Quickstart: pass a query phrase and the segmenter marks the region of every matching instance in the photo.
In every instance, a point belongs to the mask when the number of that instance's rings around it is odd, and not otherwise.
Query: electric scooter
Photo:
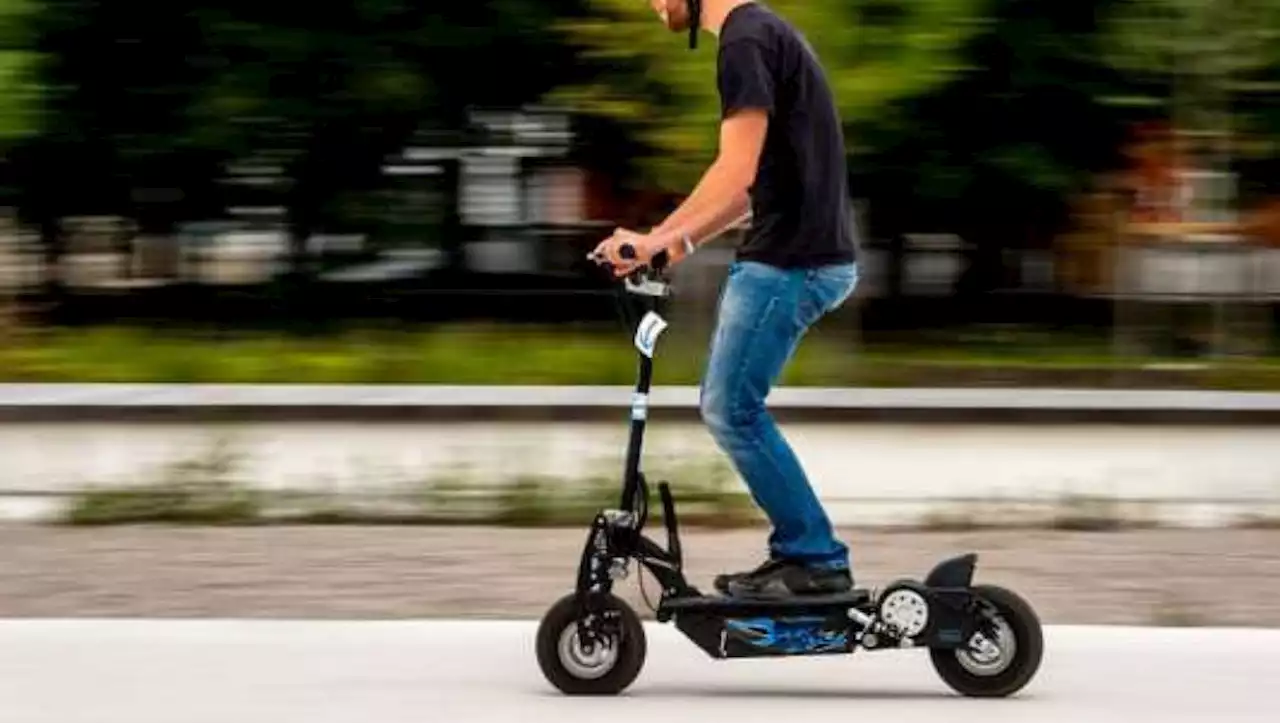
[[[545,678],[560,692],[571,695],[617,695],[637,679],[647,655],[647,638],[638,614],[611,590],[615,581],[626,577],[631,560],[655,577],[662,592],[652,611],[659,623],[671,623],[712,659],[726,659],[851,654],[858,650],[927,649],[936,673],[953,691],[968,697],[1006,697],[1018,692],[1032,680],[1040,665],[1043,649],[1042,626],[1032,607],[1016,593],[1000,586],[972,583],[978,555],[971,553],[942,560],[921,581],[899,578],[880,589],[855,589],[839,594],[770,599],[705,594],[686,580],[675,503],[668,482],[657,483],[667,537],[665,549],[644,535],[651,491],[640,464],[656,341],[668,325],[659,310],[671,287],[664,277],[665,254],[623,279],[623,316],[628,316],[628,298],[636,300],[643,314],[634,325],[634,344],[639,353],[638,377],[630,409],[630,427],[619,508],[599,510],[592,522],[578,567],[575,589],[555,602],[541,619],[536,636],[536,658]],[[634,259],[634,248],[623,247],[621,256]],[[642,591],[644,570],[638,570]]]

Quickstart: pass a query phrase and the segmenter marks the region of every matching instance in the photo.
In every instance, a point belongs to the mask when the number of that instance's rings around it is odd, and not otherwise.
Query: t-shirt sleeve
[[[772,113],[775,99],[775,84],[761,44],[753,40],[738,40],[725,45],[719,54],[718,65],[718,79],[722,117],[727,117],[736,111],[747,108],[757,108]]]

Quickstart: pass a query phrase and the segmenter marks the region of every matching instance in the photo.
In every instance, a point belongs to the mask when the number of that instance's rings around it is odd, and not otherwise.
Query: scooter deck
[[[747,612],[769,614],[782,614],[823,609],[858,607],[870,602],[873,594],[867,589],[854,589],[843,593],[798,596],[785,598],[761,598],[709,595],[680,598],[670,598],[663,601],[660,607],[669,612],[724,613]]]
[[[721,659],[730,658],[841,654],[850,652],[857,646],[851,632],[856,625],[847,614],[851,608],[865,609],[873,600],[870,590],[856,589],[838,594],[810,595],[776,599],[710,595],[701,595],[666,599],[659,606],[658,619],[664,621],[673,619],[678,629],[710,656]]]

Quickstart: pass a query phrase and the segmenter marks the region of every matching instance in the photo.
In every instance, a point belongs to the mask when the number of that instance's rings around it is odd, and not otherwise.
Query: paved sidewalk
[[[1050,626],[1045,628],[1045,655],[1038,675],[1014,699],[959,699],[932,670],[924,651],[888,651],[780,660],[714,661],[670,625],[646,625],[647,654],[639,676],[620,699],[560,695],[539,672],[533,647],[537,627],[534,621],[283,621],[27,620],[0,622],[0,691],[5,721],[28,723],[353,723],[414,721],[556,723],[605,719],[613,723],[649,723],[660,720],[693,721],[727,717],[738,723],[769,723],[795,714],[814,719],[892,720],[896,723],[1127,723],[1131,721],[1275,723],[1274,697],[1268,684],[1280,677],[1280,630],[1255,630]]]
[[[181,528],[151,527],[66,528],[0,525],[0,617],[274,617],[295,618],[538,617],[552,601],[569,590],[586,529],[523,529],[399,527]],[[1087,533],[1036,531],[941,533],[846,530],[861,585],[878,587],[900,576],[923,576],[937,560],[958,552],[979,552],[978,579],[1013,586],[1030,597],[1048,624],[1201,624],[1280,627],[1280,530],[1185,530]],[[763,529],[730,531],[688,530],[683,538],[690,577],[707,588],[714,572],[756,564],[764,540]],[[634,575],[620,586],[628,599],[644,610]],[[649,598],[657,596],[656,582],[646,577]]]

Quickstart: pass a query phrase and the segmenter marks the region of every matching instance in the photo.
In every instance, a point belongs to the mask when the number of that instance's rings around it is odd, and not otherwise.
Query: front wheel
[[[1004,697],[1014,694],[1028,684],[1039,669],[1043,653],[1043,635],[1040,621],[1031,606],[1017,594],[1000,586],[975,586],[974,592],[995,607],[994,626],[994,641],[978,633],[966,645],[953,649],[935,648],[930,651],[933,666],[944,682],[957,692],[970,697]]]
[[[536,653],[539,665],[546,679],[561,692],[570,695],[615,695],[627,688],[638,676],[647,654],[647,639],[641,622],[630,606],[612,594],[603,594],[602,611],[611,618],[600,642],[589,649],[580,640],[578,632],[578,609],[574,594],[568,594],[556,602],[545,614],[538,628],[536,640]]]

